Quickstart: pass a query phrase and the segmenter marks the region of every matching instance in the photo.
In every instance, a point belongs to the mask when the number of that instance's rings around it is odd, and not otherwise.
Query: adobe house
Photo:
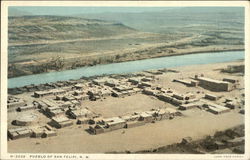
[[[72,106],[72,103],[68,101],[64,102],[65,101],[61,101],[59,102],[58,103],[58,107],[65,109],[66,109],[71,106]]]
[[[158,99],[159,99],[166,102],[171,103],[172,99],[172,97],[170,95],[166,94],[160,94],[159,96],[158,94]]]
[[[164,109],[161,109],[157,110],[157,111],[155,115],[156,115],[155,118],[156,116],[156,120],[160,120],[169,119],[170,117],[170,113]]]
[[[125,127],[126,123],[126,121],[118,117],[112,117],[114,118],[103,119],[104,122],[107,126],[109,128],[112,130],[120,129]]]
[[[137,121],[132,121],[126,122],[125,128],[129,128],[138,127],[146,124],[145,123],[144,121],[140,121],[136,120]]]
[[[74,96],[75,99],[80,101],[89,100],[89,95],[81,95],[77,96]]]
[[[131,77],[133,78],[129,78],[128,81],[135,85],[139,84],[141,82],[142,78],[143,77]]]
[[[56,133],[50,126],[46,125],[44,126],[35,126],[31,128],[32,132],[32,133],[31,137],[40,138],[40,137],[44,138],[58,135]]]
[[[76,119],[82,117],[92,117],[93,115],[93,113],[87,109],[86,108],[82,108],[84,109],[72,110],[70,111],[69,114],[72,118]]]
[[[97,124],[93,127],[94,126],[89,126],[89,131],[92,133],[97,135],[98,134],[104,133],[110,131],[110,128],[106,128],[108,127],[103,125]]]
[[[32,131],[27,127],[23,127],[21,128],[9,129],[8,131],[8,135],[12,140],[26,137],[30,137],[32,133]]]
[[[9,109],[13,108],[11,109],[15,108],[14,109],[17,107],[24,106],[26,103],[24,100],[16,97],[10,96],[8,96],[7,104],[7,108]]]
[[[51,94],[57,95],[66,93],[67,91],[63,89],[53,89],[49,91],[53,93]]]
[[[109,79],[104,77],[104,78],[95,79],[91,82],[93,82],[93,84],[98,85],[104,85],[105,84],[108,79],[109,81]]]
[[[83,95],[85,92],[81,90],[75,90],[73,94],[75,96]]]
[[[173,97],[170,103],[177,106],[181,105],[185,102],[184,101],[174,98]]]
[[[230,111],[230,109],[226,107],[220,105],[214,104],[208,104],[208,111],[210,111],[212,113],[216,114],[220,114],[225,113]]]
[[[49,137],[56,136],[57,134],[55,131],[51,130],[47,130],[43,133],[42,137],[44,138]]]
[[[34,92],[34,97],[39,98],[46,96],[48,96],[54,94],[50,91],[38,91]]]
[[[179,109],[182,110],[188,110],[194,108],[199,107],[199,104],[197,103],[189,103],[187,104],[183,104],[179,106]]]
[[[39,128],[35,128],[33,129],[32,130],[32,135],[31,136],[35,138],[39,138],[42,137],[43,133],[44,135],[45,129]]]
[[[79,84],[74,85],[74,88],[81,91],[86,87],[86,85],[81,83],[77,83]]]
[[[144,88],[142,92],[143,93],[147,95],[154,95],[158,94],[159,91],[153,89],[148,87],[149,88]]]
[[[204,77],[200,77],[196,75],[195,78],[198,82],[199,80],[199,86],[200,86],[206,89],[214,91],[230,91],[234,89],[235,88],[233,84],[229,82],[217,80],[212,79]]]
[[[138,120],[143,121],[147,123],[151,123],[153,120],[153,116],[145,112],[142,112],[140,115],[140,119]]]
[[[89,124],[92,122],[90,121],[94,121],[90,118],[86,117],[81,117],[77,119],[77,124]]]
[[[213,101],[217,101],[219,97],[215,95],[209,94],[205,94],[205,97],[203,98],[208,99]]]
[[[73,122],[71,120],[64,116],[57,116],[52,118],[51,125],[55,127],[56,128],[61,128],[73,125]]]
[[[65,95],[56,95],[56,100],[62,100]]]
[[[223,81],[224,81],[232,83],[237,83],[238,81],[238,80],[230,78],[223,78],[222,82]]]
[[[51,117],[62,115],[64,114],[64,110],[61,110],[63,109],[58,106],[54,106],[56,107],[49,107],[45,108],[45,112],[44,110],[45,114],[46,114]]]
[[[140,117],[140,115],[129,115],[125,116],[120,117],[127,122],[132,121],[138,121]]]
[[[232,109],[235,109],[236,105],[235,102],[231,101],[232,102],[226,102],[225,107]]]
[[[114,79],[110,79],[106,81],[105,84],[105,85],[110,87],[114,87],[118,85],[119,85],[119,81],[118,81]]]
[[[75,97],[74,96],[66,95],[65,95],[62,100],[66,101],[70,101],[75,100]]]

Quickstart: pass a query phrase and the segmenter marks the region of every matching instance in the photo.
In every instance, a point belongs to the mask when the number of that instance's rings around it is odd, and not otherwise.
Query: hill
[[[31,16],[9,17],[9,39],[8,54],[9,68],[8,77],[14,77],[24,75],[69,69],[73,69],[77,67],[127,61],[157,57],[204,52],[219,51],[240,50],[244,50],[244,8],[240,7],[187,7],[185,8],[175,8],[164,11],[158,12],[128,13],[110,13],[61,16]]]
[[[65,40],[80,39],[80,38],[84,39],[106,37],[115,36],[123,34],[131,33],[132,32],[136,32],[136,30],[132,28],[126,26],[121,23],[117,23],[100,20],[82,18],[74,17],[52,16],[23,16],[19,17],[9,17],[9,41],[11,45],[16,43],[21,44],[31,42],[29,43],[34,43],[45,40],[47,41],[56,40]]]
[[[144,31],[149,32],[164,33],[184,31],[190,31],[199,30],[200,32],[204,31],[208,28],[220,29],[227,28],[235,29],[244,30],[244,7],[185,7],[179,8],[181,7],[175,7],[177,8],[171,7],[173,8],[164,11],[154,12],[129,13],[118,13],[114,14],[112,13],[92,14],[76,15],[74,16],[82,17],[97,18],[97,19],[117,21],[134,28]]]

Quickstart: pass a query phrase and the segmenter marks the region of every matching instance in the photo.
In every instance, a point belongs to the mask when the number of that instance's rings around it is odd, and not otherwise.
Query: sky
[[[120,12],[118,13],[124,12],[128,13],[129,12],[133,13],[146,12],[151,12],[168,10],[176,7],[65,7],[59,6],[61,7],[53,6],[21,6],[23,7],[17,6],[12,6],[8,8],[10,9],[8,10],[17,10],[30,13],[33,15],[70,15],[77,14],[96,13],[103,13],[107,12],[111,13]]]

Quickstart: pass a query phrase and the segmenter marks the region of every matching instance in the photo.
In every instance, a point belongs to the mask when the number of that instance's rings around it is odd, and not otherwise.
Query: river
[[[30,75],[18,77],[8,79],[8,88],[21,87],[26,85],[35,84],[40,84],[59,81],[73,79],[78,79],[85,75],[85,77],[106,74],[116,74],[137,72],[146,70],[166,68],[170,68],[174,67],[192,65],[203,64],[207,64],[233,61],[241,59],[244,59],[245,55],[244,56],[244,51],[228,51],[226,52],[215,52],[201,53],[173,56],[164,57],[133,61],[117,63],[108,64],[77,68],[77,69],[54,72]]]

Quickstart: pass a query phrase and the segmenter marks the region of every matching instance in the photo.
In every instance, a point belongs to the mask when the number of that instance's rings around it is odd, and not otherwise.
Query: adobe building
[[[196,75],[195,78],[198,82],[199,80],[199,86],[203,87],[203,88],[213,91],[218,91],[216,92],[225,91],[230,91],[234,89],[235,89],[235,85],[229,82],[225,81],[216,80],[205,77],[199,76]]]
[[[55,127],[56,128],[61,128],[73,125],[73,123],[70,119],[65,116],[55,116],[57,117],[53,117],[51,123],[51,125]]]
[[[140,117],[141,116],[137,114],[135,115],[130,115],[122,116],[121,118],[125,120],[127,122],[134,121],[138,121]]]
[[[34,91],[34,96],[35,98],[39,98],[47,96],[52,95],[52,92],[50,91],[36,91],[35,93]]]
[[[187,104],[183,104],[179,106],[179,109],[182,110],[187,110],[195,108],[201,106],[197,103],[189,103]]]
[[[71,115],[69,116],[75,119],[85,117],[92,117],[93,115],[93,113],[89,110],[85,108],[82,109],[72,110],[67,114]]]
[[[8,96],[7,104],[8,112],[10,110],[14,110],[18,107],[24,106],[26,103],[24,100],[16,97],[10,96]]]
[[[129,128],[138,127],[146,124],[145,123],[144,121],[140,121],[136,120],[137,121],[130,121],[126,122],[125,128]]]
[[[107,132],[108,130],[109,129],[105,128],[105,126],[98,124],[97,124],[93,127],[94,126],[89,126],[89,129],[90,133],[95,134],[95,135]]]
[[[81,117],[77,119],[77,124],[91,124],[92,121],[93,123],[93,119],[91,118],[85,117]]]
[[[22,128],[9,129],[8,132],[8,136],[13,140],[21,138],[30,137],[32,133],[32,130],[26,127],[22,127]]]
[[[219,97],[215,95],[209,94],[205,94],[205,97],[204,98],[209,100],[216,101],[217,101]]]
[[[153,116],[145,112],[142,112],[140,115],[140,119],[138,120],[143,121],[146,123],[151,123],[153,120]]]
[[[49,126],[47,125],[44,126],[39,126],[33,127],[31,128],[32,132],[31,137],[38,138],[43,138],[55,136],[58,134]]]
[[[210,103],[212,104],[208,104],[208,111],[215,114],[219,114],[226,113],[230,111],[230,108],[225,107],[220,105],[214,104]]]
[[[126,121],[118,117],[112,117],[114,118],[103,119],[104,123],[106,124],[109,129],[110,127],[110,130],[115,130],[120,129],[125,127],[126,123]]]

